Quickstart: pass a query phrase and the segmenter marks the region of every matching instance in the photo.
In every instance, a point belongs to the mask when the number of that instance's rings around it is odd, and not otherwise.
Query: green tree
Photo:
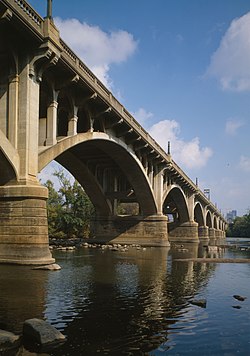
[[[48,189],[47,211],[48,221],[48,228],[49,236],[56,236],[59,232],[60,234],[60,227],[59,229],[60,223],[60,217],[62,214],[62,202],[63,204],[61,197],[57,191],[55,190],[53,182],[51,180],[47,180],[45,184],[44,184]]]
[[[90,220],[94,213],[94,208],[83,188],[81,186],[76,180],[72,183],[70,179],[65,174],[63,170],[56,171],[52,174],[58,179],[60,187],[58,191],[55,190],[52,182],[48,180],[45,184],[49,191],[49,197],[47,205],[48,207],[48,216],[49,232],[50,236],[60,236],[64,234],[68,237],[77,237],[88,236],[90,232]]]
[[[227,236],[232,237],[250,237],[250,212],[248,212],[248,213],[241,217],[236,217],[233,223],[229,224],[229,226],[227,232]]]

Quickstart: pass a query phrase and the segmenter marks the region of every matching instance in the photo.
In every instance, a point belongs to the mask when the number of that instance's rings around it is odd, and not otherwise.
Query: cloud
[[[238,129],[244,125],[244,122],[240,121],[242,120],[229,119],[226,123],[225,132],[229,135],[235,135]]]
[[[144,108],[140,108],[135,112],[131,114],[136,118],[136,119],[142,126],[147,125],[148,120],[152,118],[153,117],[153,113],[149,112],[147,112]]]
[[[250,157],[247,157],[242,155],[240,158],[240,162],[239,164],[241,169],[245,171],[250,172]]]
[[[250,31],[250,12],[241,17],[233,20],[221,41],[219,48],[215,52],[212,56],[211,61],[206,74],[210,76],[213,76],[218,79],[223,90],[227,90],[241,92],[250,90],[250,39],[249,35]]]
[[[134,53],[137,47],[137,42],[133,37],[133,35],[124,30],[110,31],[109,33],[105,32],[97,26],[92,26],[73,18],[64,20],[57,17],[55,20],[56,25],[60,31],[60,35],[79,56],[93,71],[103,83],[109,87],[112,87],[112,82],[109,76],[110,65],[116,63],[116,64],[124,62]]]
[[[168,148],[168,140],[171,144],[171,154],[174,160],[180,165],[190,169],[195,169],[200,168],[205,166],[208,160],[213,154],[212,149],[208,147],[200,148],[200,141],[198,137],[193,138],[191,141],[185,141],[179,137],[180,133],[180,127],[179,123],[175,120],[162,120],[157,123],[152,125],[147,129],[149,133],[161,146],[166,152]],[[153,115],[150,111],[147,113],[145,109],[141,108],[134,114],[136,119],[141,122],[140,118],[137,115],[138,112],[141,115],[144,122],[145,123],[147,119],[152,119]]]

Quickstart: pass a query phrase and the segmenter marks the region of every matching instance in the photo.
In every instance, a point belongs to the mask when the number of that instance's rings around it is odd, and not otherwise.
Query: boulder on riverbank
[[[21,337],[20,335],[16,335],[10,332],[3,330],[0,329],[0,354],[1,354],[5,351],[11,349],[15,349],[19,347],[21,343]]]
[[[42,346],[46,346],[50,344],[54,344],[59,343],[65,341],[65,336],[59,331],[54,327],[47,322],[43,320],[35,318],[31,319],[29,319],[24,322],[23,327],[23,336],[25,341],[28,342],[41,345]]]

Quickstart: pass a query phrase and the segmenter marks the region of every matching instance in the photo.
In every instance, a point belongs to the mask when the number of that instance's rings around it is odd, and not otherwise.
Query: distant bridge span
[[[41,18],[25,0],[0,0],[0,154],[0,262],[24,263],[29,264],[49,263],[53,261],[49,251],[46,207],[47,189],[39,184],[37,174],[54,159],[68,169],[84,188],[95,207],[96,214],[92,229],[93,240],[104,242],[138,243],[143,245],[168,246],[170,241],[187,241],[194,242],[225,237],[226,221],[218,210],[172,159],[170,154],[165,152],[141,126],[124,107],[62,40],[51,18]],[[135,207],[131,214],[131,206]]]

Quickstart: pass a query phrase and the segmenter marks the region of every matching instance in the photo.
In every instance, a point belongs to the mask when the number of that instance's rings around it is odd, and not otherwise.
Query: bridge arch
[[[205,226],[205,224],[203,212],[201,204],[198,201],[195,205],[194,212],[194,218],[195,222],[197,222],[199,227],[201,226]]]
[[[189,216],[188,207],[185,195],[181,189],[180,187],[174,186],[173,186],[170,191],[167,192],[164,198],[163,209],[163,213],[166,215],[171,216],[172,214],[173,223],[178,224],[176,223],[181,224],[189,221]]]
[[[213,227],[214,229],[218,229],[217,218],[218,217],[214,216],[213,223]]]
[[[109,170],[125,177],[125,188],[129,188],[129,192],[139,204],[141,214],[144,216],[157,215],[157,206],[151,186],[138,158],[130,152],[128,148],[124,143],[116,141],[115,139],[104,133],[92,133],[88,132],[65,138],[60,141],[55,145],[43,151],[39,156],[39,172],[49,163],[53,160],[57,161],[65,167],[79,182],[83,186],[85,190],[100,216],[108,216],[114,214],[110,200],[112,195],[119,195],[117,188],[110,183],[110,179],[106,173]]]
[[[210,211],[208,211],[206,215],[206,226],[210,228],[214,227],[212,225],[212,217]]]

